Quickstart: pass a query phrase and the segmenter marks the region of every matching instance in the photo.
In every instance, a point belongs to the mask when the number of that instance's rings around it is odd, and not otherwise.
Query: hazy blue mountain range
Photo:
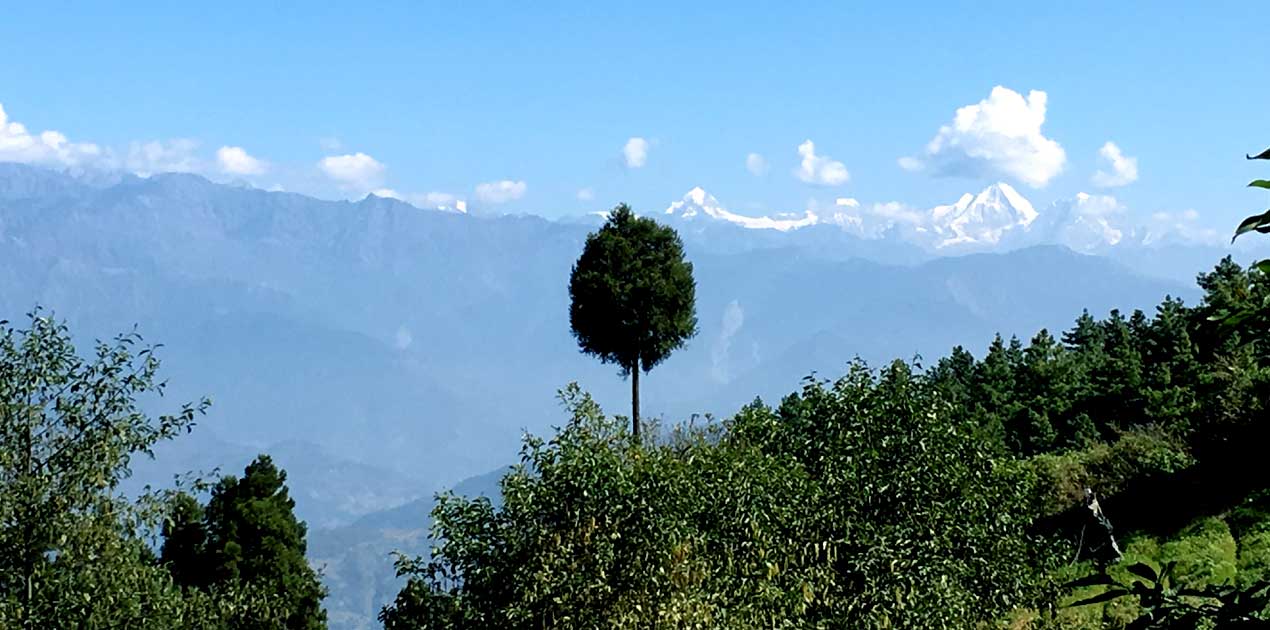
[[[310,522],[313,559],[331,565],[332,616],[363,620],[395,589],[366,581],[385,573],[390,548],[420,549],[433,492],[515,460],[523,430],[544,433],[563,419],[553,393],[576,380],[612,412],[624,413],[629,389],[614,370],[579,354],[568,330],[566,278],[596,217],[554,221],[532,216],[478,216],[422,209],[394,200],[331,201],[214,183],[195,175],[77,176],[24,166],[0,163],[0,318],[15,320],[37,303],[52,310],[88,340],[137,327],[148,339],[161,342],[170,389],[155,409],[208,394],[215,406],[193,435],[160,451],[159,462],[138,466],[138,482],[164,481],[175,471],[212,469],[235,473],[258,451],[272,452],[287,471],[301,517]],[[979,352],[997,331],[1027,338],[1043,327],[1060,331],[1082,310],[1150,308],[1166,295],[1196,296],[1189,277],[1219,260],[1222,250],[1193,245],[1132,246],[1086,255],[1042,240],[1005,246],[1016,214],[1049,234],[1064,233],[1045,212],[1017,214],[1015,194],[996,189],[937,212],[940,243],[972,235],[1001,241],[991,251],[949,257],[896,231],[856,232],[826,220],[789,229],[767,228],[702,208],[646,209],[680,228],[696,270],[700,335],[644,380],[644,408],[671,421],[707,411],[723,417],[757,396],[772,400],[793,390],[808,373],[835,377],[854,355],[876,361],[920,355],[931,362],[959,343]]]
[[[543,432],[557,417],[554,391],[575,379],[618,412],[628,391],[612,369],[579,355],[567,329],[567,277],[591,224],[529,217],[481,217],[422,209],[391,199],[338,202],[217,184],[193,175],[82,177],[8,163],[0,166],[0,307],[11,318],[38,303],[69,319],[74,330],[96,337],[138,326],[148,338],[163,342],[173,401],[210,394],[216,405],[197,436],[213,448],[259,449],[295,439],[314,444],[333,456],[423,480],[421,495],[508,461],[516,452],[522,428]],[[751,229],[726,221],[696,222],[682,229],[697,272],[701,334],[647,379],[646,408],[675,417],[706,411],[724,414],[755,395],[779,396],[812,370],[831,375],[856,354],[874,361],[919,354],[933,359],[959,343],[981,348],[995,331],[1030,336],[1040,327],[1064,328],[1081,309],[1149,307],[1167,293],[1191,295],[1190,286],[1142,277],[1103,257],[1084,256],[1051,245],[1000,253],[940,258],[910,244],[859,237],[826,224],[790,231]]]

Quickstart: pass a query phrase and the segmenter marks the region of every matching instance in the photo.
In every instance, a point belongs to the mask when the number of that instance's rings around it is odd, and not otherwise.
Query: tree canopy
[[[603,227],[588,236],[583,251],[572,270],[569,283],[571,330],[582,351],[621,368],[622,374],[632,378],[632,424],[635,437],[639,434],[638,380],[640,371],[649,371],[696,334],[695,293],[692,264],[685,260],[682,241],[674,230],[651,219],[637,216],[627,205],[621,204],[611,211]]]
[[[261,455],[248,465],[242,477],[225,476],[214,485],[206,509],[188,495],[179,493],[174,500],[174,509],[165,529],[161,558],[181,586],[205,590],[235,586],[271,595],[273,612],[287,630],[318,630],[326,627],[326,616],[320,605],[326,593],[306,559],[306,526],[294,516],[294,503],[285,484],[286,473],[275,466],[269,456]]]

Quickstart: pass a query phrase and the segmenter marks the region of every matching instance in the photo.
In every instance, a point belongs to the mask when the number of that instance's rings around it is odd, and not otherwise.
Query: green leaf
[[[1251,160],[1254,159],[1270,159],[1270,147],[1264,151],[1254,156],[1252,155],[1247,155],[1247,159]]]
[[[1155,569],[1144,563],[1136,563],[1126,568],[1128,571],[1141,578],[1153,583],[1157,581],[1159,577]]]
[[[1232,239],[1232,243],[1242,234],[1252,231],[1265,232],[1270,231],[1270,210],[1261,214],[1250,216],[1240,223]]]
[[[1067,607],[1075,607],[1102,603],[1113,600],[1128,594],[1128,592],[1122,589],[1109,589],[1109,590],[1094,596],[1068,605]]]
[[[1248,184],[1248,187],[1256,187],[1266,189],[1270,189],[1270,180],[1259,179],[1253,181]]]
[[[1263,274],[1270,275],[1270,259],[1266,259],[1268,260],[1263,260],[1253,263],[1252,267],[1258,271]]]

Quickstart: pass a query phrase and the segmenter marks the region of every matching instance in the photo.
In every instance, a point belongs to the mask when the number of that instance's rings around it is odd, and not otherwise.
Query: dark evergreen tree
[[[164,541],[160,551],[160,561],[168,567],[175,582],[182,586],[203,588],[209,584],[210,568],[205,562],[207,538],[204,508],[192,495],[182,492],[173,497],[169,511],[169,516],[162,529]]]
[[[306,561],[306,525],[295,518],[293,501],[285,484],[287,474],[275,466],[269,456],[261,455],[247,467],[242,478],[226,475],[214,486],[207,507],[200,510],[196,501],[186,496],[178,496],[161,553],[176,581],[183,586],[202,589],[237,588],[269,594],[276,609],[272,614],[288,630],[318,630],[326,627],[326,615],[320,604],[325,593],[316,573]],[[277,626],[239,622],[238,626],[269,628]]]
[[[582,351],[597,357],[603,362],[619,365],[623,375],[632,378],[632,433],[639,438],[639,371],[649,371],[696,334],[695,287],[691,264],[684,259],[682,240],[673,229],[646,218],[637,217],[627,205],[621,204],[612,211],[603,227],[588,236],[583,252],[573,268],[569,283],[571,329]]]

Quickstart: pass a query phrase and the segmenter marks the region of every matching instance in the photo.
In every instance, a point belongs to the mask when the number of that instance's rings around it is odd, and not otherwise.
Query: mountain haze
[[[515,454],[521,429],[544,430],[556,417],[553,391],[575,379],[619,411],[626,389],[612,371],[578,354],[568,331],[566,279],[590,226],[526,216],[481,217],[417,208],[401,201],[370,196],[354,203],[216,184],[192,174],[88,179],[30,167],[5,164],[0,171],[0,236],[3,240],[0,307],[17,314],[39,303],[70,319],[76,329],[98,337],[137,326],[150,338],[164,343],[174,399],[210,394],[217,403],[204,429],[220,443],[259,448],[300,438],[337,456],[426,481],[422,494],[507,461]],[[1063,327],[1083,305],[1095,310],[1148,306],[1167,293],[1187,294],[1187,287],[1145,279],[1104,258],[1087,257],[1056,247],[959,258],[935,257],[910,243],[855,237],[839,227],[822,223],[791,228],[739,220],[698,188],[665,217],[682,231],[697,272],[701,334],[648,379],[646,407],[674,418],[695,412],[727,413],[756,393],[780,395],[813,369],[830,375],[855,354],[876,361],[898,356],[938,356],[956,343],[980,344],[995,331],[1029,336],[1041,327]],[[954,241],[975,233],[1003,240],[1011,221],[1037,221],[1012,190],[998,186],[932,216],[944,219],[940,234]],[[750,382],[746,396],[731,387]]]

